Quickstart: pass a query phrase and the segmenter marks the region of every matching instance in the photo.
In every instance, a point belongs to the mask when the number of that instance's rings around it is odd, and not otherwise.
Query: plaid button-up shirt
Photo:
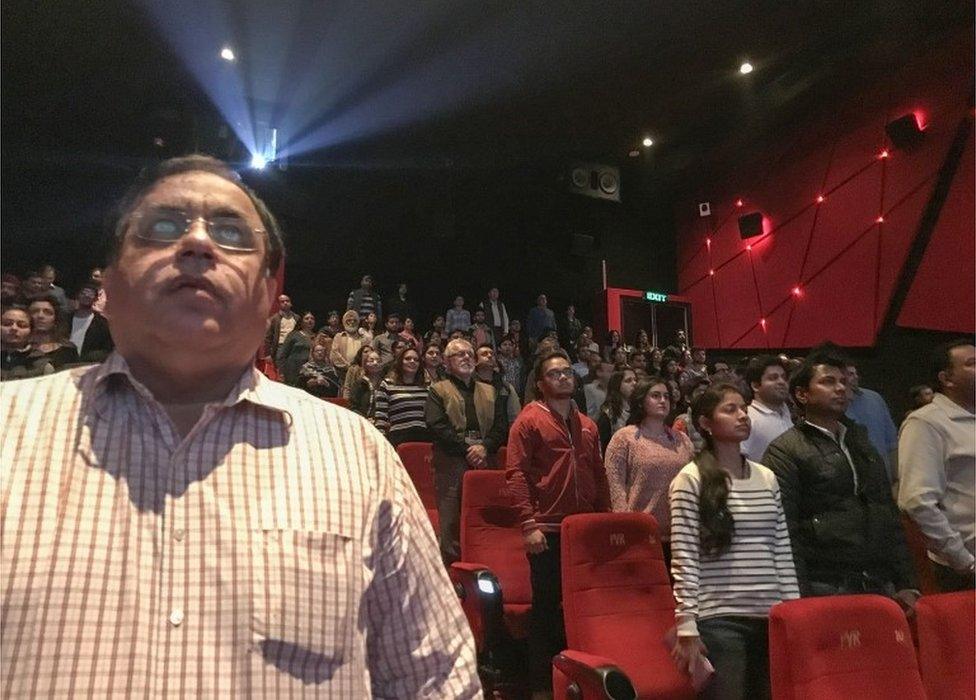
[[[355,414],[247,371],[224,402],[209,405],[195,428],[182,439],[158,402],[130,373],[124,359],[113,353],[103,365],[5,384],[1,387],[0,515],[2,519],[0,681],[3,696],[103,697],[108,696],[323,696],[347,699],[427,697],[462,698],[480,696],[471,635],[441,563],[426,512],[392,448],[373,428]]]

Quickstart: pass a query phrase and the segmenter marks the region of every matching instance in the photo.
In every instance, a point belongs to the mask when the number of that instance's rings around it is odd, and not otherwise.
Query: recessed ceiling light
[[[645,147],[649,147],[653,145],[654,143],[653,139],[649,137],[644,137],[642,141],[642,145]]]
[[[753,65],[747,61],[741,64],[739,70],[740,74],[744,74],[743,75],[751,73],[754,69]]]
[[[221,49],[220,53],[220,57],[224,60],[231,62],[235,61],[236,57],[233,51],[230,47],[225,46]]]

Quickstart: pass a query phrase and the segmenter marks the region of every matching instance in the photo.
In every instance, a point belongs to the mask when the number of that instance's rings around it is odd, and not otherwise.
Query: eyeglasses
[[[133,215],[134,235],[144,240],[164,245],[171,245],[187,234],[191,226],[197,221],[202,221],[211,240],[221,249],[243,252],[252,252],[258,249],[258,237],[266,233],[263,229],[252,227],[240,218],[232,216],[222,216],[209,219],[201,217],[193,217],[181,210],[165,208],[159,208],[144,212],[138,212]]]
[[[446,358],[451,358],[455,357],[464,358],[474,358],[474,352],[465,350],[464,351],[460,351],[452,353],[449,355],[445,355]]]
[[[545,373],[546,378],[554,380],[564,378],[572,378],[574,375],[574,370],[570,367],[560,369],[552,369]]]

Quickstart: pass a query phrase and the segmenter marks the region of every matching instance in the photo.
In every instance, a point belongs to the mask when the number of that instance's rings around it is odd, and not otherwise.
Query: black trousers
[[[531,574],[532,602],[529,647],[530,654],[531,682],[533,690],[551,690],[552,677],[551,659],[566,648],[565,632],[562,605],[560,539],[559,533],[545,533],[548,549],[538,554],[527,554]]]
[[[439,520],[439,542],[443,562],[447,566],[460,559],[460,511],[463,476],[468,466],[465,458],[446,454],[435,446],[433,456],[435,494]]]
[[[972,590],[976,587],[976,578],[973,573],[962,574],[949,567],[942,565],[930,560],[929,564],[932,568],[939,590],[944,593]]]

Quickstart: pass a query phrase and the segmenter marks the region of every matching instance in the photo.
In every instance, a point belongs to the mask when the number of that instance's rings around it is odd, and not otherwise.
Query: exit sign
[[[668,302],[668,295],[663,293],[656,292],[650,291],[645,292],[645,299],[652,302]]]

